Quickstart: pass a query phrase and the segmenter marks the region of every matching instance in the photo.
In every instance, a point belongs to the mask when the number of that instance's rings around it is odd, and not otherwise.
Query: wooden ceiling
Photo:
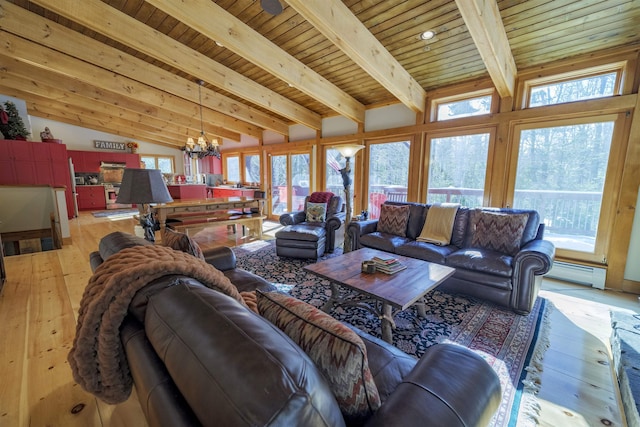
[[[298,123],[319,130],[323,116],[341,115],[361,123],[367,107],[400,102],[416,112],[424,111],[426,90],[490,76],[501,97],[511,96],[518,70],[561,59],[640,42],[640,2],[636,0],[405,0],[279,0],[285,10],[276,17],[262,10],[259,0],[31,0],[0,0],[0,93],[26,100],[30,115],[177,148],[200,131],[197,82],[203,79],[202,98],[205,133],[237,141],[242,134],[260,138],[264,129],[286,135],[290,124]],[[421,40],[419,34],[427,29],[436,32],[432,40]]]

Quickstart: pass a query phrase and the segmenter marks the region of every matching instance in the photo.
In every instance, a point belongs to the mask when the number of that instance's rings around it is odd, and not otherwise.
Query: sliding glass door
[[[296,211],[304,209],[304,199],[309,194],[311,170],[310,165],[310,153],[295,153],[291,154],[272,154],[270,157],[270,167],[269,171],[270,179],[270,217],[275,220],[284,212]]]

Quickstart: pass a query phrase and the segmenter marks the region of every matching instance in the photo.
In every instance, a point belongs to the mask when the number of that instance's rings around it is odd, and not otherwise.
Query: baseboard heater
[[[563,262],[554,261],[551,270],[544,276],[546,277],[553,278],[575,283],[591,286],[598,289],[605,289],[606,270],[607,269]]]

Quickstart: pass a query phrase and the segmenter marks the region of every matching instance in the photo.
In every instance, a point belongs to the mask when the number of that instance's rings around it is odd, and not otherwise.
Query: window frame
[[[430,122],[450,122],[456,120],[467,119],[477,117],[484,117],[494,113],[497,111],[499,103],[499,98],[496,94],[496,91],[493,87],[489,88],[447,96],[437,97],[431,100],[430,107]],[[442,120],[438,120],[438,110],[440,105],[447,104],[489,96],[491,97],[490,113],[474,116],[464,116]]]
[[[423,169],[424,182],[420,190],[422,202],[427,204],[429,183],[429,171],[431,164],[431,148],[433,139],[482,134],[489,134],[489,140],[487,152],[487,162],[483,192],[482,206],[489,206],[491,198],[491,185],[493,173],[493,161],[495,154],[496,136],[497,130],[495,126],[483,126],[464,129],[452,129],[443,131],[431,132],[425,133],[424,138],[425,143]]]
[[[594,98],[590,98],[586,100],[579,100],[533,107],[530,106],[531,95],[531,91],[535,88],[548,85],[595,77],[606,74],[616,73],[616,80],[612,96],[622,95],[623,78],[626,65],[626,61],[622,61],[594,67],[585,68],[564,73],[553,74],[536,78],[528,79],[523,82],[522,88],[521,109],[527,109],[549,107],[566,104],[572,102],[580,102],[590,100],[609,98],[609,96]]]
[[[140,158],[142,163],[142,158],[152,158],[154,159],[155,169],[159,169],[158,164],[158,160],[161,159],[165,159],[169,160],[171,164],[172,172],[169,172],[174,174],[176,173],[175,160],[175,156],[167,155],[160,155],[146,154],[142,155],[141,153]]]
[[[238,157],[239,166],[239,175],[240,183],[248,183],[244,167],[245,161],[245,157],[250,156],[258,156],[260,164],[260,179],[258,183],[258,186],[262,187],[264,183],[265,171],[264,158],[263,153],[259,150],[250,150],[252,151],[236,152],[238,151],[232,152],[222,153],[221,158],[223,177],[228,184],[237,184],[238,182],[229,180],[227,166],[227,158]]]
[[[609,251],[611,234],[614,225],[618,194],[615,190],[619,188],[623,170],[618,166],[623,163],[627,144],[621,142],[626,129],[625,112],[597,115],[592,113],[579,117],[571,118],[538,120],[515,123],[511,124],[510,139],[511,143],[506,192],[506,207],[512,207],[514,202],[519,149],[519,145],[522,131],[539,128],[558,127],[606,122],[610,121],[614,122],[610,152],[605,174],[605,180],[602,192],[601,210],[595,240],[593,253],[562,248],[556,248],[556,256],[565,259],[570,259],[602,265],[607,265],[606,255]]]

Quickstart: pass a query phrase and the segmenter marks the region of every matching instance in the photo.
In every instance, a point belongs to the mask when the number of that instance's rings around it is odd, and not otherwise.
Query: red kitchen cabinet
[[[2,140],[0,144],[0,184],[19,185],[19,184],[48,185],[60,187],[66,187],[65,193],[69,218],[73,218],[73,195],[71,189],[71,181],[66,146],[62,144],[41,143],[24,141],[10,141]]]
[[[140,155],[138,154],[126,154],[126,167],[129,168],[133,168],[137,169],[140,168]]]
[[[203,159],[199,160],[202,172],[204,173],[217,174],[222,174],[222,164],[221,160],[214,156],[210,156]]]
[[[87,186],[77,186],[76,190],[78,197],[78,210],[102,210],[106,209],[106,200],[104,186],[100,185],[89,185]]]

